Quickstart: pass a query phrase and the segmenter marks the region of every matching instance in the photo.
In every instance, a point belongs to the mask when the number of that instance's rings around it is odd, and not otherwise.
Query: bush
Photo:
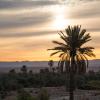
[[[88,84],[90,86],[96,89],[100,89],[100,81],[98,80],[91,80],[93,81],[89,81]]]
[[[21,90],[19,91],[18,92],[17,100],[38,100],[36,98],[31,96],[32,95],[27,92],[23,90]]]
[[[49,95],[46,89],[45,88],[41,88],[41,89],[38,95],[38,99],[41,100],[49,100]]]
[[[80,88],[80,89],[89,90],[100,90],[100,81],[96,80],[92,80],[88,82],[86,83],[88,84],[86,84],[81,87]]]

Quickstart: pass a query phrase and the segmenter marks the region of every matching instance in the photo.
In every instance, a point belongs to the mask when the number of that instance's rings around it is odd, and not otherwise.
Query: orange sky
[[[18,1],[19,0],[6,0],[4,1],[0,1],[0,51],[0,61],[26,61],[49,60],[51,59],[56,60],[59,58],[56,56],[50,58],[49,54],[50,56],[51,51],[47,51],[47,49],[51,48],[55,45],[52,44],[52,40],[60,40],[58,34],[56,33],[60,30],[64,30],[68,25],[82,25],[82,29],[83,28],[87,29],[87,32],[91,33],[92,41],[87,44],[91,46],[95,47],[95,49],[96,59],[100,59],[100,43],[99,45],[100,39],[100,9],[99,4],[100,6],[100,1],[94,0],[90,2],[91,1],[85,0],[58,0],[43,0],[45,1],[39,0],[25,0],[27,1],[22,0]],[[95,58],[91,58],[91,59],[95,59]]]

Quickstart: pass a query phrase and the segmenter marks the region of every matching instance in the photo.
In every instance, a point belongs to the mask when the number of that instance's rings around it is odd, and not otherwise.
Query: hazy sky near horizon
[[[88,45],[96,47],[94,51],[96,55],[96,59],[100,58],[100,31],[100,0],[0,0],[0,61],[13,61],[32,60],[47,60],[52,59],[56,60],[58,56],[55,56],[51,58],[49,56],[51,52],[52,51],[47,51],[48,48],[52,48],[54,45],[53,46],[52,40],[59,40],[59,35],[56,33],[60,30],[64,30],[68,25],[82,25],[82,29],[83,28],[87,29],[87,33],[91,33],[92,39],[92,41],[88,43]]]

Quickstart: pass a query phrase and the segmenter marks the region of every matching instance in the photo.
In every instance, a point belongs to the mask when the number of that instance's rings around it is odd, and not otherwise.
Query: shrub
[[[23,90],[21,90],[19,91],[18,92],[17,100],[38,100],[36,98],[31,96],[32,95],[27,92]]]
[[[46,89],[45,88],[41,88],[41,89],[38,95],[38,99],[41,100],[49,100],[49,95]]]
[[[91,80],[93,81],[89,81],[88,84],[90,86],[96,89],[100,89],[100,81],[98,80]]]

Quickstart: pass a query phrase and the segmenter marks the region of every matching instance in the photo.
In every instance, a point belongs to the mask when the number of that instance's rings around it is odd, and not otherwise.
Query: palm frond
[[[47,49],[50,50],[59,50],[65,52],[66,52],[66,48],[65,47],[57,46],[59,47],[55,47],[52,49]]]
[[[49,55],[52,56],[62,51],[56,51],[58,52],[54,52]]]
[[[84,35],[86,33],[86,29],[84,29],[80,32],[79,37],[80,40]]]
[[[62,53],[58,56],[61,58],[62,58],[62,56],[66,53]]]
[[[68,46],[66,44],[56,41],[51,41],[55,44],[61,45],[64,46]]]

